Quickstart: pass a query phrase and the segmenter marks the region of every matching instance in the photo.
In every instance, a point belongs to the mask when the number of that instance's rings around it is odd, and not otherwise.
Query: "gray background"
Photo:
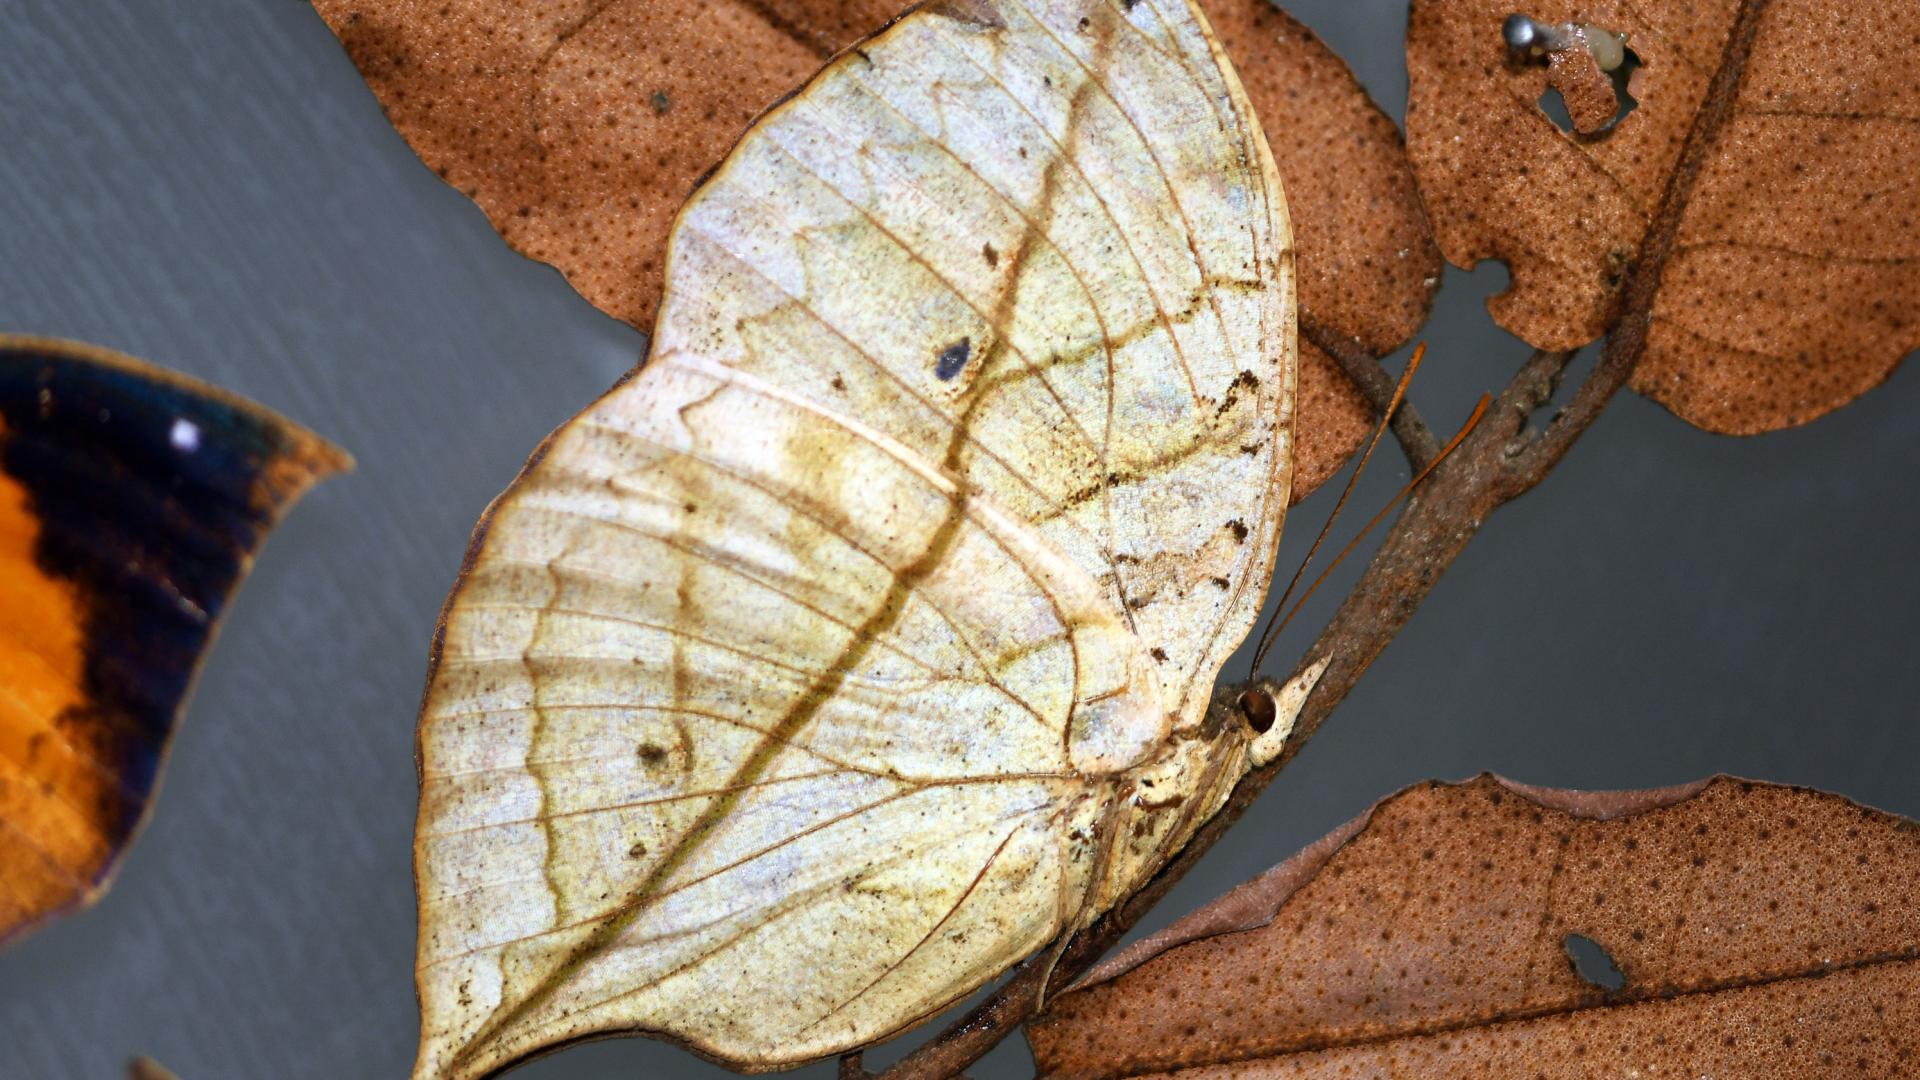
[[[511,254],[467,201],[432,177],[391,130],[327,28],[297,0],[0,0],[0,328],[86,338],[200,375],[288,412],[356,453],[360,471],[322,486],[271,539],[213,652],[177,741],[158,810],[105,901],[0,953],[0,1077],[115,1078],[129,1053],[151,1053],[189,1079],[400,1077],[412,1058],[411,736],[430,630],[476,516],[540,439],[635,361],[640,335],[594,311],[551,270]],[[1853,407],[1806,428],[1749,441],[1708,437],[1632,396],[1618,401],[1543,488],[1497,516],[1337,716],[1236,832],[1162,908],[1162,922],[1273,863],[1407,782],[1492,770],[1535,784],[1648,787],[1722,771],[1825,787],[1887,809],[1920,815],[1915,549],[1918,373],[1908,369]],[[1527,350],[1491,326],[1479,305],[1505,278],[1491,265],[1472,275],[1450,271],[1416,397],[1439,427],[1459,424],[1479,392],[1500,385]],[[1403,103],[1402,0],[1300,0],[1295,10],[1334,44],[1392,113]],[[574,1048],[516,1074],[534,1078],[718,1075],[689,1055],[643,1040]],[[1405,479],[1397,455],[1383,451],[1356,504],[1370,511]],[[1280,563],[1290,570],[1329,500],[1318,497],[1293,520]],[[1031,1068],[1018,1039],[979,1070],[1009,1077]],[[1277,655],[1288,661],[1316,620],[1307,617]]]

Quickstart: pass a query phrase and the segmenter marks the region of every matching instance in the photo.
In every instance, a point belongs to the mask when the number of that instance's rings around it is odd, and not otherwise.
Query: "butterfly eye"
[[[1241,694],[1238,701],[1242,714],[1249,726],[1256,735],[1264,734],[1273,727],[1276,717],[1276,710],[1273,698],[1267,691],[1256,687],[1249,689]]]

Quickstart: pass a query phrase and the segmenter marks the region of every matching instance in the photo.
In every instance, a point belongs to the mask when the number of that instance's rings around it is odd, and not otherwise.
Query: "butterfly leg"
[[[1124,803],[1113,785],[1109,785],[1104,809],[1095,825],[1094,833],[1095,857],[1085,885],[1076,898],[1068,887],[1069,875],[1062,873],[1058,913],[1059,934],[1048,950],[1042,963],[1042,973],[1036,992],[1035,1013],[1044,1011],[1048,996],[1048,988],[1057,965],[1072,937],[1098,914],[1093,908],[1112,863],[1112,856],[1117,839]]]

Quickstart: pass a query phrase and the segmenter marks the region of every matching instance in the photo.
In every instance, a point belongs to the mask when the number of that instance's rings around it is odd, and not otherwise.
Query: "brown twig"
[[[1376,415],[1389,408],[1396,390],[1396,381],[1385,372],[1377,358],[1357,340],[1336,330],[1316,317],[1313,312],[1303,310],[1299,317],[1299,337],[1334,359],[1367,399]],[[1394,415],[1390,427],[1416,473],[1431,463],[1439,451],[1440,442],[1410,401],[1402,401]]]
[[[1184,848],[1136,893],[1069,941],[1052,970],[1052,991],[1068,985],[1137,923],[1239,818],[1283,767],[1294,758],[1400,630],[1493,511],[1539,484],[1622,388],[1645,350],[1655,297],[1696,177],[1732,110],[1766,0],[1744,0],[1708,91],[1622,290],[1618,314],[1598,363],[1559,415],[1543,431],[1528,430],[1533,412],[1551,401],[1573,353],[1538,351],[1515,374],[1478,427],[1412,496],[1351,594],[1305,653],[1305,662],[1331,659],[1279,758],[1242,778],[1219,813],[1200,828]],[[1034,1011],[1048,967],[1032,959],[965,1017],[883,1073],[879,1080],[935,1080],[956,1075],[1023,1023]],[[1385,405],[1394,385],[1376,359],[1304,315],[1300,331],[1343,365],[1378,408]],[[1439,451],[1432,434],[1404,404],[1407,432],[1394,429],[1417,468]]]

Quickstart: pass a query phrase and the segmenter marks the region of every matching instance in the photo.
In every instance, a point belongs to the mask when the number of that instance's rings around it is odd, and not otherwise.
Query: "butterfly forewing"
[[[763,118],[681,213],[652,357],[642,370],[556,434],[490,511],[448,609],[421,725],[422,803],[418,840],[423,1076],[478,1076],[556,1043],[620,1029],[662,1032],[737,1066],[774,1068],[866,1043],[944,1007],[1088,914],[1114,777],[1199,718],[1199,704],[1258,608],[1284,503],[1292,366],[1290,266],[1281,198],[1250,112],[1190,7],[1088,0],[1029,5],[975,2],[922,8],[838,59],[798,96]]]
[[[1185,718],[1196,718],[1216,672],[1256,614],[1284,492],[1292,372],[1290,255],[1279,191],[1266,182],[1266,152],[1235,82],[1217,67],[1205,32],[1182,5],[1079,3],[968,8],[913,16],[838,64],[799,98],[766,117],[727,163],[728,182],[712,184],[684,213],[672,243],[672,282],[658,329],[664,348],[684,346],[780,381],[834,409],[887,430],[1028,521],[1103,584],[1150,648],[1159,648]]]

